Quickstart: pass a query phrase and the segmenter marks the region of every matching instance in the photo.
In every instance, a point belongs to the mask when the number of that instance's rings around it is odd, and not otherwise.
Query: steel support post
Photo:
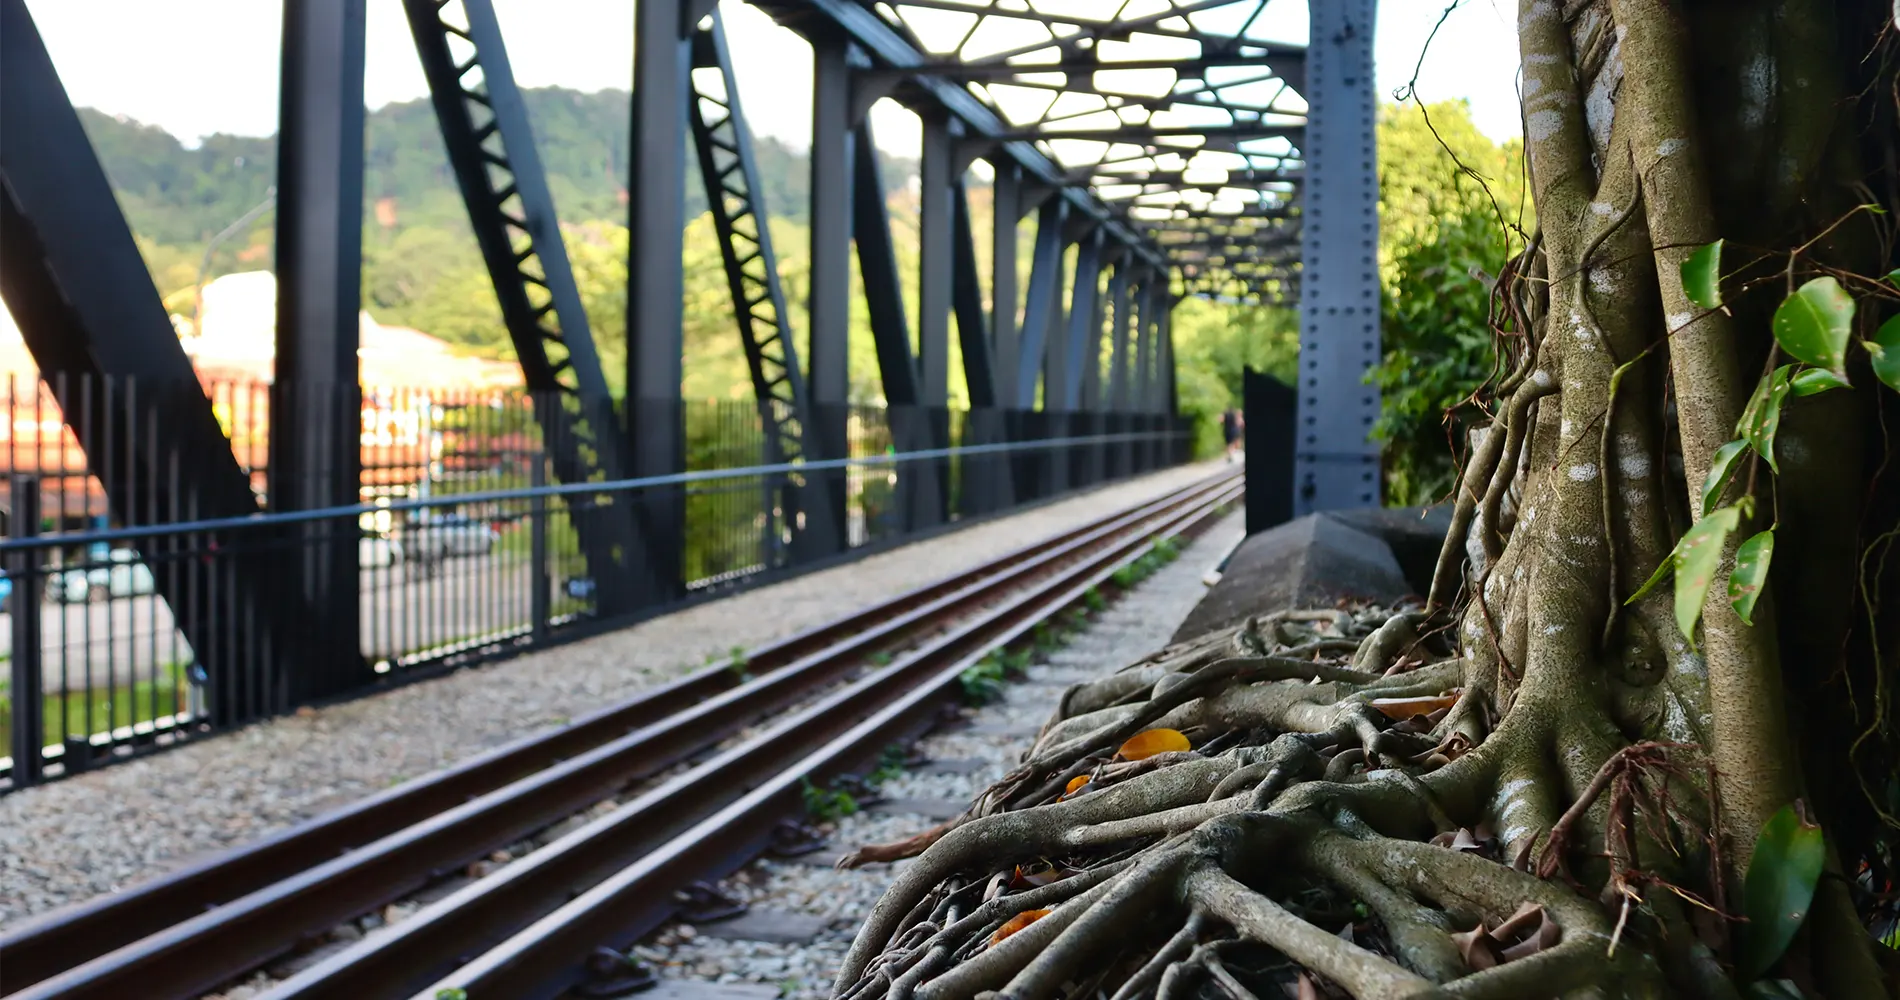
[[[1124,258],[1116,268],[1109,284],[1108,299],[1111,313],[1109,373],[1099,409],[1107,413],[1101,429],[1106,433],[1115,434],[1124,432],[1127,394],[1128,358],[1132,275],[1132,256]],[[1127,447],[1121,444],[1107,445],[1104,475],[1116,479],[1128,472]]]
[[[246,472],[239,465],[151,282],[149,272],[23,0],[0,0],[0,290],[43,377],[57,391],[69,385],[77,398],[62,398],[62,416],[83,447],[115,520],[127,526],[256,514],[259,502]],[[228,726],[284,707],[282,693],[249,685],[251,665],[294,660],[293,674],[316,674],[325,650],[278,642],[304,614],[300,596],[264,560],[242,553],[225,553],[214,567],[222,591],[213,593],[178,539],[159,537],[140,547],[154,567],[155,585],[199,661],[212,674],[214,721]],[[160,488],[165,483],[185,484],[177,491]]]
[[[276,346],[269,429],[269,504],[275,512],[353,505],[360,501],[360,402],[358,364],[364,151],[365,0],[285,0],[282,39],[276,226]],[[331,642],[334,658],[317,665],[320,673],[283,677],[279,682],[298,702],[340,694],[375,681],[359,649],[360,589],[358,530],[354,522],[320,521],[288,530],[286,567],[312,613],[298,644]]]
[[[1115,271],[1120,269],[1116,248],[1105,248],[1102,253],[1090,299],[1090,314],[1080,350],[1080,409],[1094,411],[1102,409],[1105,403],[1101,352],[1105,325],[1108,320]],[[1108,290],[1104,290],[1102,276],[1105,271],[1110,274]]]
[[[1161,304],[1167,293],[1165,274],[1153,274],[1143,283],[1139,320],[1136,329],[1132,399],[1130,409],[1135,416],[1135,427],[1143,433],[1151,430],[1154,388],[1155,335]],[[1144,439],[1131,447],[1137,461],[1137,472],[1148,472],[1154,465],[1154,449],[1151,441]]]
[[[1310,41],[1306,62],[1308,122],[1303,149],[1305,166],[1301,228],[1301,344],[1294,510],[1298,515],[1320,510],[1375,505],[1380,501],[1379,450],[1369,435],[1379,409],[1377,389],[1364,383],[1363,376],[1380,358],[1380,292],[1377,268],[1378,233],[1373,53],[1376,0],[1338,0],[1312,5]]]
[[[1079,341],[1073,371],[1079,382],[1075,415],[1071,417],[1071,433],[1076,436],[1096,436],[1102,432],[1101,347],[1107,302],[1101,275],[1107,270],[1117,251],[1098,238],[1095,272],[1086,286],[1085,323]],[[1076,476],[1079,485],[1091,485],[1101,480],[1105,458],[1101,445],[1087,446],[1078,453],[1079,461]]]
[[[1172,311],[1178,300],[1164,287],[1161,291],[1163,298],[1156,319],[1156,346],[1158,354],[1155,377],[1158,379],[1156,409],[1162,419],[1157,423],[1160,429],[1172,431],[1178,411],[1177,374],[1171,328]],[[1162,461],[1167,464],[1177,463],[1185,459],[1180,442],[1169,439],[1161,447]]]
[[[954,306],[967,391],[972,408],[992,408],[998,405],[997,370],[983,301],[968,194],[968,184],[960,177],[954,187]]]
[[[954,147],[960,128],[946,117],[927,115],[922,118],[920,178],[918,364],[920,379],[920,401],[932,449],[949,446],[948,382],[950,366],[949,331],[955,284],[957,248],[956,213],[961,171],[957,167]],[[950,467],[947,459],[929,462],[935,468],[936,510],[947,515],[949,508]]]
[[[852,93],[849,43],[840,36],[826,36],[813,39],[813,115],[810,159],[810,267],[808,380],[815,432],[807,437],[817,458],[832,460],[848,458],[849,331],[850,327],[853,151]],[[806,511],[808,519],[821,513],[833,524],[832,538],[838,551],[848,545],[845,472],[839,470],[820,477],[825,487],[823,511]]]
[[[1018,407],[1019,397],[1018,256],[1018,226],[1023,210],[1021,202],[1021,167],[1009,158],[999,156],[994,159],[992,240],[991,323],[992,360],[997,386],[996,406]]]
[[[960,178],[954,189],[955,257],[953,300],[964,372],[970,405],[961,442],[968,445],[1001,443],[1008,440],[1004,415],[999,407],[998,374],[983,300],[969,200],[967,178]],[[1004,509],[1014,504],[1013,478],[1006,455],[966,458],[961,466],[960,513],[978,513]],[[1008,306],[998,306],[999,311],[1008,311]]]
[[[448,155],[534,407],[555,475],[564,483],[628,478],[630,469],[608,386],[560,234],[558,218],[539,160],[526,109],[514,79],[491,0],[464,0],[457,9],[437,0],[403,0]],[[568,503],[581,550],[596,587],[596,610],[606,616],[633,609],[645,598],[635,565],[640,532],[629,500],[598,495],[569,497]]]
[[[933,436],[924,412],[917,367],[911,353],[911,342],[878,157],[869,123],[858,123],[853,143],[854,165],[852,221],[859,262],[895,448],[901,451],[930,449]],[[928,462],[908,465],[899,470],[900,509],[904,510],[906,526],[913,529],[942,523],[943,513],[936,467]]]
[[[668,475],[684,470],[686,449],[681,396],[683,357],[683,240],[691,29],[677,0],[636,5],[630,161],[626,403],[632,473],[640,477]],[[646,491],[640,503],[644,548],[636,562],[647,577],[652,599],[665,600],[683,593],[684,490],[671,488]]]
[[[1112,314],[1110,371],[1107,390],[1107,408],[1114,412],[1123,412],[1128,408],[1129,388],[1131,305],[1136,300],[1130,289],[1136,283],[1127,261],[1117,267],[1109,287],[1110,306]]]
[[[1044,362],[1045,346],[1058,309],[1062,281],[1064,241],[1063,232],[1067,224],[1067,203],[1060,199],[1049,199],[1039,208],[1036,235],[1018,348],[1015,407],[1027,411],[1035,406],[1039,381]],[[1060,393],[1056,387],[1044,386],[1044,397],[1054,400]]]

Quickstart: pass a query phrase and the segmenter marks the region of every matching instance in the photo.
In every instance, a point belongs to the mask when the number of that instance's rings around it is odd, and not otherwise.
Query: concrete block
[[[1334,515],[1323,513],[1303,517],[1247,538],[1229,560],[1222,577],[1176,630],[1173,639],[1179,641],[1240,622],[1250,615],[1297,607],[1329,607],[1346,598],[1393,604],[1414,591],[1389,544],[1379,534],[1358,528]]]

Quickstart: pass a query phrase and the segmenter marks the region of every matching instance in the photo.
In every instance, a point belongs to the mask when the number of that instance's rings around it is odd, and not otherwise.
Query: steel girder
[[[0,0],[0,292],[103,489],[113,517],[126,526],[256,514],[261,506],[248,472],[240,466],[173,328],[119,206],[23,0]],[[326,623],[302,608],[301,596],[270,554],[230,553],[208,572],[199,572],[180,539],[159,536],[141,547],[154,569],[156,588],[219,693],[208,708],[215,723],[228,725],[289,708],[306,684],[322,684],[334,670],[351,671],[357,636],[324,631]],[[83,753],[67,757],[68,767],[83,767]]]
[[[1264,242],[1296,209],[1306,115],[1299,96],[1307,75],[1304,47],[1266,39],[1260,22],[1268,0],[1160,0],[1131,15],[1131,5],[1102,4],[1100,13],[1006,0],[915,0],[887,3],[852,0],[753,0],[806,35],[848,36],[873,63],[860,74],[894,93],[919,113],[947,113],[964,122],[971,140],[993,164],[1008,163],[1029,181],[1058,189],[1074,214],[1105,224],[1109,242],[1130,246],[1142,262],[1160,268],[1225,269],[1249,256],[1245,241],[1216,261],[1171,250],[1167,234],[1207,222],[1244,224]],[[1197,273],[1185,291],[1264,301],[1287,301],[1292,287],[1279,270],[1237,267],[1229,280],[1211,282]]]
[[[719,240],[741,341],[744,348],[766,444],[765,462],[772,464],[796,463],[815,454],[807,438],[817,433],[778,272],[752,139],[744,118],[721,17],[715,8],[692,41],[692,94],[688,102],[690,122],[709,207]],[[767,533],[775,566],[793,552],[812,557],[832,551],[837,545],[836,526],[830,517],[799,518],[800,511],[821,505],[820,485],[803,477],[779,476],[767,485]],[[781,538],[790,538],[790,550],[776,546]]]
[[[354,505],[360,502],[360,396],[358,363],[361,299],[364,133],[365,0],[285,0],[276,196],[276,345],[269,428],[269,502],[276,512]],[[315,522],[297,529],[289,569],[326,634],[354,637],[359,632],[361,576],[357,531]],[[330,670],[297,679],[297,700],[331,696],[373,682],[374,676],[352,643]]]
[[[556,477],[564,484],[623,479],[630,474],[604,373],[568,261],[525,108],[514,80],[490,0],[461,0],[466,23],[450,21],[448,0],[403,0],[447,151],[528,388],[535,396],[535,410]],[[639,532],[629,498],[604,495],[571,498],[573,520],[603,615],[628,610],[654,597],[636,572]]]
[[[912,347],[877,149],[868,121],[855,127],[852,224],[862,278],[895,447],[902,452],[947,446],[947,424],[932,418]],[[898,471],[906,526],[914,528],[940,524],[945,518],[947,484],[936,463],[924,461]]]

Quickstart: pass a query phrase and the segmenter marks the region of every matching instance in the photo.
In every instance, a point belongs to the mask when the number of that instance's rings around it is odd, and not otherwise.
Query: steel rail
[[[579,830],[275,987],[262,1000],[369,1000],[405,996],[445,973],[452,977],[440,986],[454,987],[457,966],[536,927],[565,905],[670,844],[702,837],[701,822],[730,808],[736,791],[784,787],[792,808],[771,812],[747,811],[747,823],[727,830],[714,842],[769,837],[773,819],[795,814],[799,806],[797,776],[788,776],[785,761],[801,761],[913,693],[921,682],[939,692],[968,664],[1076,600],[1090,586],[1141,554],[1152,536],[1208,515],[1240,493],[1239,485],[1228,485],[1193,503],[1187,514],[1163,513],[1132,525],[1099,551],[893,662],[890,666],[780,720],[757,739],[731,749]],[[689,875],[679,886],[704,877],[704,872],[663,864],[664,878]],[[876,757],[892,740],[855,744],[861,761]],[[516,997],[517,982],[504,988],[485,985],[477,996]],[[671,892],[646,904],[672,908]]]
[[[1231,478],[1223,475],[1009,553],[1000,558],[751,653],[745,669],[760,676],[746,683],[725,665],[698,671],[558,730],[527,738],[159,880],[42,919],[0,939],[0,963],[9,990],[44,984],[19,996],[83,996],[96,984],[121,982],[148,996],[164,977],[158,971],[182,963],[212,989],[222,968],[260,964],[306,937],[414,889],[430,879],[577,811],[714,744],[759,716],[789,704],[917,628],[981,605],[1012,584],[1119,528],[1222,488]],[[238,950],[187,931],[185,926],[227,927],[241,919],[247,947]]]
[[[954,654],[929,660],[935,669],[918,683],[763,781],[735,801],[632,862],[414,995],[414,1000],[428,1000],[449,989],[467,996],[535,1000],[559,996],[586,979],[586,958],[602,946],[623,947],[661,926],[676,911],[675,892],[695,882],[729,875],[766,850],[773,820],[802,811],[802,783],[846,772],[876,758],[889,744],[913,738],[927,730],[941,706],[957,697],[961,672],[985,655],[1027,635],[1039,623],[1083,601],[1087,592],[1142,555],[1139,547],[1118,547],[1110,557],[1091,560],[1088,569],[1048,582],[1027,599],[989,616],[1007,626],[974,644],[957,644]],[[1159,533],[1166,535],[1195,535],[1241,490],[1234,489],[1174,517]],[[340,991],[292,990],[293,979],[262,1000],[350,995]],[[322,965],[299,978],[322,982]],[[330,964],[344,967],[350,959],[345,954]],[[382,990],[371,990],[365,997],[384,997]],[[455,912],[445,900],[443,912]]]

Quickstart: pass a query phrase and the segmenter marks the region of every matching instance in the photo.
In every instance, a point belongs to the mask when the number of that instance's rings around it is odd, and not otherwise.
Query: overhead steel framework
[[[979,412],[962,431],[967,442],[1112,431],[1175,408],[1171,310],[1185,296],[1301,306],[1298,508],[1377,502],[1376,452],[1366,437],[1378,400],[1362,375],[1379,354],[1371,56],[1374,0],[1314,0],[1308,45],[1278,0],[749,0],[810,43],[813,75],[808,330],[779,280],[766,203],[740,98],[747,68],[733,66],[716,0],[657,0],[636,5],[627,187],[630,237],[625,374],[607,372],[576,288],[531,126],[490,0],[403,0],[448,154],[538,415],[555,477],[573,484],[682,472],[686,461],[681,406],[684,202],[693,166],[707,193],[771,462],[845,458],[854,257],[898,449],[946,446],[952,385],[960,383]],[[357,494],[352,432],[362,204],[363,0],[284,0],[283,127],[277,202],[280,309],[271,504],[284,509],[342,503]],[[21,0],[0,0],[5,20],[0,184],[6,227],[0,286],[46,373],[192,378],[110,191]],[[121,520],[238,513],[258,504],[204,400],[188,393],[135,434],[84,442]],[[576,501],[575,524],[602,611],[636,609],[680,594],[684,497],[656,490],[639,504]],[[263,564],[227,598],[294,586],[319,628],[250,616],[242,642],[285,644],[285,636],[353,632],[355,549],[340,544],[284,574]],[[921,124],[915,287],[904,281],[870,108],[887,99],[913,111]],[[844,488],[792,476],[769,486],[765,507],[784,561],[822,558],[847,544]],[[1025,476],[1088,477],[1127,456],[1099,454],[1050,470],[998,458],[977,477],[983,503],[1007,504]],[[931,469],[904,477],[902,511],[913,527],[938,522],[950,508],[949,475]],[[138,498],[156,467],[188,462],[202,488],[178,510]],[[103,399],[65,409],[67,421],[123,422],[156,400]],[[166,591],[188,632],[211,613],[200,597]],[[992,227],[987,247],[978,239],[986,186]]]

